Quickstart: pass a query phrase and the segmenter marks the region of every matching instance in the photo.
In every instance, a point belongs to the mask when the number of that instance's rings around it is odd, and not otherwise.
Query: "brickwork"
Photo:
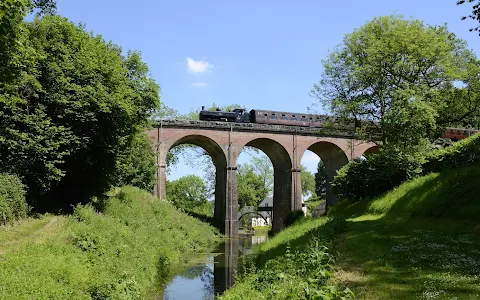
[[[300,177],[300,161],[306,150],[314,151],[325,163],[327,175],[327,187],[332,179],[336,171],[350,160],[374,149],[375,145],[355,140],[350,136],[340,131],[327,134],[322,132],[317,128],[305,128],[292,126],[193,121],[164,121],[146,132],[157,154],[157,181],[154,192],[157,197],[164,199],[166,195],[165,189],[166,177],[166,157],[169,150],[178,145],[187,143],[198,145],[207,151],[211,156],[216,168],[215,217],[218,221],[224,222],[224,233],[229,236],[236,236],[238,232],[238,205],[236,167],[239,153],[246,146],[250,146],[260,149],[271,159],[274,169],[274,192],[273,231],[277,232],[284,228],[285,217],[291,210],[300,210],[302,203],[302,191]],[[335,196],[327,188],[327,206],[336,203]]]

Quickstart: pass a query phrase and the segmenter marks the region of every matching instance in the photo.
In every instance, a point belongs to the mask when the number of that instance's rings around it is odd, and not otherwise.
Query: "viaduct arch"
[[[214,217],[219,224],[223,224],[222,229],[223,233],[228,236],[238,236],[238,230],[237,160],[241,150],[246,146],[254,147],[263,151],[271,159],[274,169],[273,210],[272,230],[277,233],[284,228],[285,218],[290,211],[301,210],[302,206],[302,195],[300,173],[300,161],[305,151],[309,150],[317,154],[325,164],[327,176],[327,206],[336,204],[336,198],[330,190],[330,183],[337,171],[350,160],[360,157],[366,152],[375,151],[376,144],[359,141],[346,134],[338,133],[327,136],[319,136],[318,129],[290,126],[197,121],[178,121],[170,120],[161,122],[146,132],[156,151],[157,178],[153,194],[161,199],[166,198],[166,159],[168,151],[172,148],[181,144],[193,144],[201,147],[211,156],[216,169],[215,202],[215,208]]]

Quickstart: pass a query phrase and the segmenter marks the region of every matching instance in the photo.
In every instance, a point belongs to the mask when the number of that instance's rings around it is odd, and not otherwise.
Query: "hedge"
[[[445,169],[451,169],[469,165],[474,163],[480,161],[480,133],[455,143],[451,146],[441,149],[435,149],[431,151],[425,156],[412,157],[403,155],[399,153],[382,153],[373,155],[367,160],[356,159],[345,166],[338,171],[331,185],[333,191],[340,200],[347,199],[353,201],[357,201],[378,196],[410,179],[433,172],[439,172]]]
[[[25,193],[25,188],[20,179],[16,176],[3,173],[0,173],[0,224],[7,224],[19,219],[27,217],[28,206],[26,202]]]

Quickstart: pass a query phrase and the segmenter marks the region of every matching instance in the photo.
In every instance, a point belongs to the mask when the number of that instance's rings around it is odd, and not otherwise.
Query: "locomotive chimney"
[[[205,106],[202,106],[202,111],[205,110]]]

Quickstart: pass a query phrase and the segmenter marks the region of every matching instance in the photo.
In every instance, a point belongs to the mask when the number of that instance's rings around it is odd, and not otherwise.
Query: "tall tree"
[[[187,175],[176,180],[167,182],[167,197],[175,206],[186,209],[193,209],[204,204],[208,201],[208,195],[206,187],[203,180],[199,176],[195,175]]]
[[[119,47],[87,32],[84,26],[77,26],[66,19],[56,16],[46,16],[24,24],[26,37],[19,47],[29,47],[25,52],[33,58],[30,66],[21,72],[22,76],[14,83],[6,97],[2,87],[0,110],[0,169],[17,174],[27,183],[30,204],[41,210],[52,209],[70,209],[72,204],[89,201],[93,195],[100,195],[115,182],[117,156],[127,149],[135,135],[146,125],[149,113],[157,107],[159,100],[159,87],[148,74],[148,68],[137,52],[129,52],[124,55]]]
[[[260,202],[263,201],[268,194],[268,190],[263,179],[260,175],[256,174],[253,168],[250,164],[239,165],[237,178],[238,186],[237,190],[238,192],[238,203],[241,208],[248,206],[252,206],[257,207]]]
[[[317,167],[317,171],[314,175],[315,179],[315,194],[320,198],[322,194],[326,192],[326,186],[327,188],[326,179],[326,173],[325,166],[322,160],[321,159],[318,163]]]
[[[271,160],[266,155],[254,156],[252,154],[249,164],[257,175],[262,179],[264,188],[267,189],[268,193],[273,193],[274,174],[273,170],[273,166]],[[245,150],[247,153],[251,152],[250,149]],[[257,152],[252,152],[255,153]]]
[[[313,174],[307,170],[305,166],[301,165],[301,177],[302,191],[302,195],[305,197],[309,195],[315,195],[315,178]]]
[[[465,42],[459,39],[444,26],[428,26],[417,20],[406,20],[398,15],[375,18],[360,28],[345,36],[343,43],[323,62],[324,73],[320,82],[314,85],[312,94],[332,112],[338,119],[348,121],[355,120],[357,131],[365,139],[386,146],[390,144],[400,151],[417,151],[415,146],[427,144],[427,140],[437,127],[437,123],[447,123],[453,112],[447,104],[452,101],[449,94],[456,90],[456,83],[461,82],[468,86],[471,80],[478,75],[478,63],[473,53],[466,48]],[[470,102],[478,102],[479,98],[458,97],[455,101]],[[474,104],[462,106],[473,111],[478,107]],[[447,117],[443,121],[440,116]]]

